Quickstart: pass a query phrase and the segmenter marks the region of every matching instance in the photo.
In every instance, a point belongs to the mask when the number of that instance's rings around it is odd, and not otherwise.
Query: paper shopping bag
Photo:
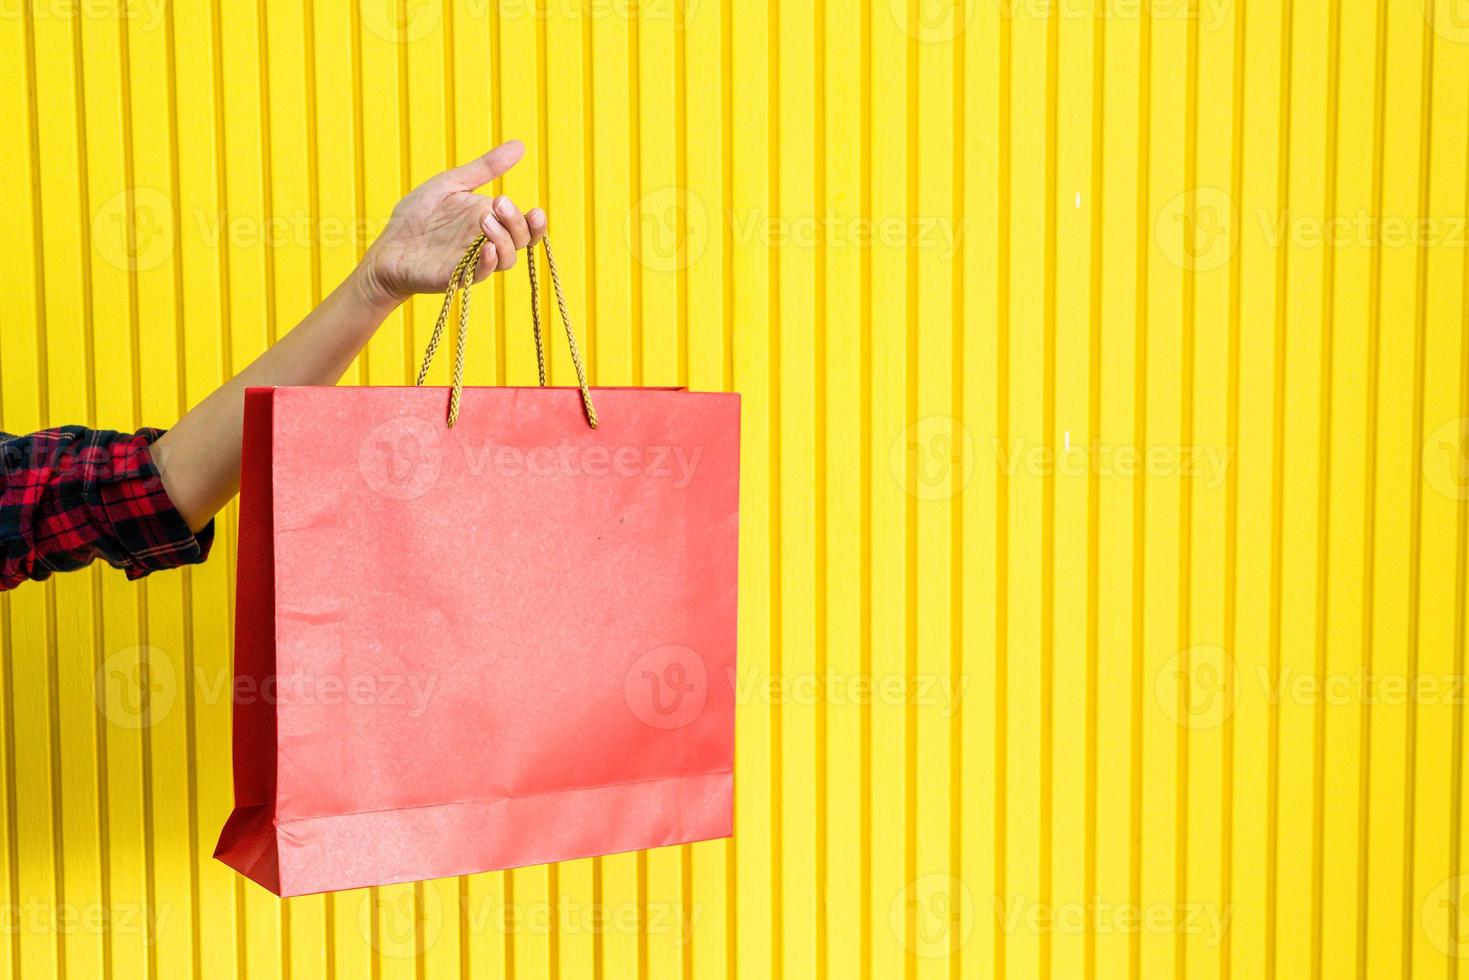
[[[444,388],[253,388],[246,393],[237,590],[234,732],[234,805],[215,856],[280,896],[287,896],[469,873],[729,836],[732,814],[739,423],[738,395],[669,389],[512,387],[460,389],[454,386],[455,424],[447,425]]]

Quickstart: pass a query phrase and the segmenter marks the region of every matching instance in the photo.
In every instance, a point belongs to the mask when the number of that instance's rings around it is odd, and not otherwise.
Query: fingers
[[[435,180],[454,190],[474,190],[504,174],[523,157],[525,149],[520,140],[510,140],[492,149],[480,157],[442,173]]]
[[[547,230],[547,218],[544,212],[539,208],[533,208],[525,214],[529,235],[529,244],[535,244],[543,238]]]
[[[502,195],[495,199],[493,207],[495,216],[501,225],[509,234],[517,250],[526,247],[530,240],[530,235],[525,216],[509,197]]]
[[[485,279],[497,269],[498,252],[493,243],[487,241],[482,248],[477,266],[472,280],[477,283]]]
[[[480,227],[487,239],[476,273],[476,282],[496,271],[503,271],[514,266],[517,252],[540,241],[547,231],[547,217],[542,209],[534,208],[524,213],[507,197],[503,195],[487,201],[480,219]]]
[[[502,223],[498,221],[492,211],[486,211],[480,222],[480,226],[497,258],[497,264],[491,267],[488,271],[501,271],[511,268],[515,263],[516,246],[510,233]]]

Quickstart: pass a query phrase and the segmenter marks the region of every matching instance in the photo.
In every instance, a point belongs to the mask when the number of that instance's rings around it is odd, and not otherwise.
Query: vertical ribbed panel
[[[735,840],[281,902],[208,858],[230,801],[229,716],[236,509],[221,514],[213,561],[135,584],[101,566],[0,596],[0,972],[6,976],[743,977],[1454,977],[1465,944],[1464,689],[1469,527],[1469,122],[1469,26],[1450,0],[1102,3],[779,0],[336,0],[101,4],[17,0],[0,13],[0,207],[0,428],[166,426],[282,334],[345,275],[406,189],[512,136],[530,151],[498,190],[546,208],[595,382],[739,390],[744,398],[737,815]],[[520,267],[481,287],[467,381],[520,384],[535,378]],[[405,384],[436,313],[432,296],[392,317],[349,373],[347,383]],[[571,380],[569,359],[553,344],[552,380]]]

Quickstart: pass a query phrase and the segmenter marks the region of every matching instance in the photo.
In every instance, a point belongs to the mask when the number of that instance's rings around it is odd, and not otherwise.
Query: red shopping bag
[[[515,387],[459,389],[457,369],[448,425],[444,389],[331,387],[251,389],[246,396],[237,592],[234,733],[235,807],[222,832],[215,856],[280,896],[418,880],[730,836],[732,818],[739,396],[668,389]]]

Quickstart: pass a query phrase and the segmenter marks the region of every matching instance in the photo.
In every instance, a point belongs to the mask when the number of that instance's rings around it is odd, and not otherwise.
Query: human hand
[[[395,306],[414,293],[441,293],[468,246],[482,232],[487,238],[473,279],[478,282],[493,272],[513,267],[517,250],[539,241],[546,231],[546,215],[537,207],[524,213],[507,196],[489,197],[474,192],[508,171],[524,155],[524,144],[514,139],[465,164],[436,175],[414,189],[396,205],[386,227],[366,253],[356,272],[364,292],[376,305]]]

